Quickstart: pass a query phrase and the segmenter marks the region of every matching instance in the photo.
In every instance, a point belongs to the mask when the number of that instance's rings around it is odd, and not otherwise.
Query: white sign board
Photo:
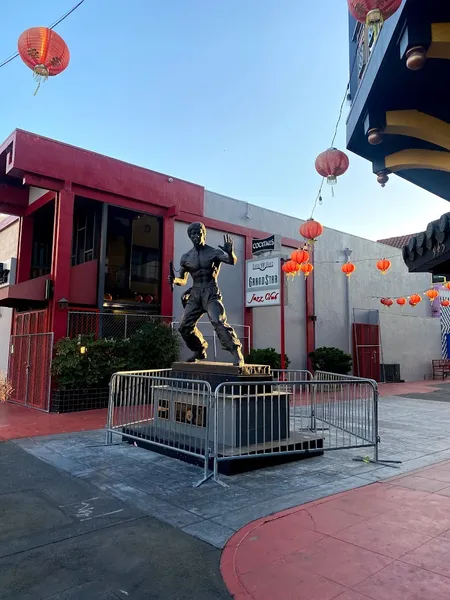
[[[246,285],[245,289],[246,299],[246,308],[253,308],[263,306],[275,306],[281,304],[281,284],[280,257],[271,257],[269,258],[246,260]]]

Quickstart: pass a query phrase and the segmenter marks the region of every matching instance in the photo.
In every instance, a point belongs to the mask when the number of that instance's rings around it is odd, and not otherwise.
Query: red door
[[[379,331],[379,326],[356,323],[353,326],[353,371],[356,376],[380,381],[380,354]]]

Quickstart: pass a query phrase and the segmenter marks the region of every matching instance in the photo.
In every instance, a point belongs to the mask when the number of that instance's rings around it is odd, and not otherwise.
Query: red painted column
[[[162,256],[162,266],[161,273],[162,277],[161,286],[161,315],[165,317],[173,317],[173,294],[170,286],[168,282],[169,273],[169,262],[174,259],[175,218],[171,216],[165,216],[163,220],[163,233]]]
[[[53,298],[50,304],[52,329],[55,341],[67,335],[68,309],[61,310],[58,306],[58,301],[64,298],[69,299],[72,244],[73,227],[74,197],[70,186],[58,193],[55,203],[55,209],[52,262],[51,274],[54,284]]]
[[[244,345],[244,350],[246,354],[250,353],[250,352],[253,347],[253,309],[249,308],[245,308],[245,288],[246,284],[244,282],[244,288],[243,292],[244,296],[244,320],[245,332],[246,336],[248,336]],[[245,260],[250,260],[252,257],[252,236],[246,236],[245,243]],[[245,264],[244,267],[244,279],[246,275]]]
[[[285,294],[285,279],[284,272],[282,269],[280,272],[280,338],[280,345],[281,365],[281,369],[284,370],[286,369],[286,336],[285,313],[285,301],[286,303]]]
[[[306,323],[306,344],[307,366],[308,370],[312,371],[312,363],[309,354],[315,350],[315,317],[314,288],[314,271],[306,278],[305,287],[305,303],[306,311],[305,309]],[[314,266],[314,251],[312,247],[310,250],[310,261]]]
[[[25,216],[21,218],[20,225],[18,247],[18,253],[17,258],[18,260],[16,276],[16,284],[30,279],[31,271],[32,248],[33,240],[33,228],[34,222],[32,216]]]

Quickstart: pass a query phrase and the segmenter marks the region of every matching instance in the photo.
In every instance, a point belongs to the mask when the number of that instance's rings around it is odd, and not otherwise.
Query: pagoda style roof
[[[425,231],[411,236],[407,244],[403,246],[403,256],[405,263],[411,272],[428,272],[438,275],[450,275],[450,213],[445,213],[437,220],[430,222]]]

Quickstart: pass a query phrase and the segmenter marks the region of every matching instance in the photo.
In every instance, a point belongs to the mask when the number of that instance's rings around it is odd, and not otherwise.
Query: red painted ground
[[[381,483],[374,484],[292,509],[252,523],[245,527],[232,538],[223,552],[221,566],[222,574],[230,592],[236,600],[423,600],[448,600],[450,596],[450,460],[431,467]]]
[[[0,441],[29,437],[40,436],[81,431],[94,430],[104,428],[106,421],[106,409],[72,413],[60,414],[45,413],[32,409],[16,405],[5,403],[0,404]]]
[[[438,390],[440,386],[450,384],[449,378],[444,380],[426,380],[414,382],[400,383],[379,383],[379,397],[398,396],[417,393],[422,394],[432,392]]]

